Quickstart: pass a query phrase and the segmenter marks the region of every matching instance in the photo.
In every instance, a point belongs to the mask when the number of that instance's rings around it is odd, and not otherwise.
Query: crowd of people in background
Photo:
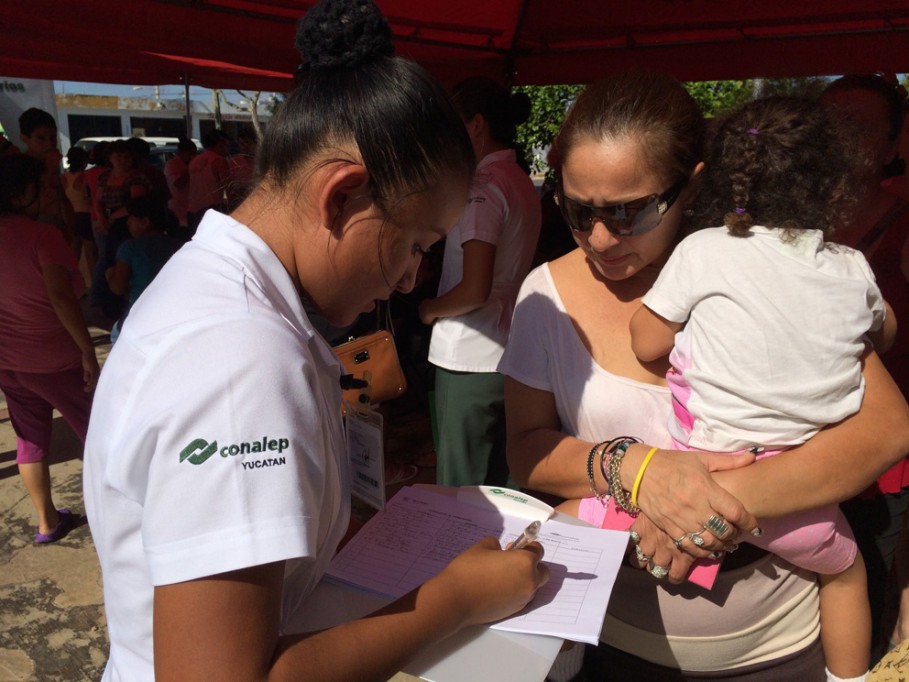
[[[179,136],[174,155],[160,168],[150,161],[151,145],[141,137],[99,141],[90,149],[73,145],[63,158],[57,148],[57,128],[53,117],[43,110],[32,108],[22,114],[19,121],[26,154],[45,164],[39,221],[57,226],[90,277],[88,292],[92,302],[108,320],[119,321],[137,294],[128,289],[113,292],[108,282],[109,272],[117,265],[119,248],[132,237],[127,224],[127,205],[131,199],[146,198],[150,218],[155,228],[181,244],[191,239],[198,222],[207,209],[224,210],[239,203],[252,182],[257,136],[253,127],[240,126],[234,141],[221,130],[213,129],[203,135],[203,149],[199,150],[191,139]],[[4,147],[4,154],[17,154],[20,149],[11,144]]]
[[[373,300],[421,293],[400,328],[426,337],[421,359],[437,366],[438,482],[444,485],[512,484],[569,501],[563,509],[601,527],[630,529],[630,562],[620,573],[598,650],[584,663],[587,675],[655,680],[865,679],[870,664],[909,635],[909,462],[906,458],[909,329],[909,183],[900,157],[909,144],[906,93],[881,75],[848,76],[831,83],[818,101],[759,99],[718,122],[708,122],[679,83],[660,73],[617,73],[587,87],[572,107],[549,155],[556,180],[538,194],[515,148],[516,126],[527,118],[527,103],[486,77],[461,82],[448,99],[429,76],[376,39],[336,58],[311,20],[297,35],[306,73],[260,144],[255,131],[242,128],[234,141],[217,128],[202,135],[202,151],[184,137],[162,171],[149,162],[149,143],[137,137],[68,150],[64,171],[53,116],[31,108],[19,120],[24,150],[0,149],[0,382],[17,436],[17,465],[38,518],[35,543],[56,542],[73,528],[74,513],[54,505],[47,457],[53,408],[93,450],[85,471],[94,533],[112,527],[139,539],[146,516],[171,563],[97,536],[105,577],[110,620],[142,624],[111,666],[177,669],[194,657],[183,635],[196,625],[204,651],[222,647],[210,628],[249,616],[234,605],[239,593],[208,579],[225,572],[263,588],[246,606],[275,615],[288,591],[312,589],[347,526],[343,433],[331,352],[316,317],[341,330],[373,317]],[[170,422],[150,426],[140,406],[128,407],[134,368],[154,355],[147,389],[169,404],[161,381],[192,373],[224,406],[210,428],[271,425],[315,460],[303,484],[273,471],[272,489],[252,491],[245,513],[263,528],[299,515],[274,500],[309,508],[315,525],[270,546],[231,544],[228,510],[196,520],[231,551],[202,560],[193,553],[196,528],[173,529],[172,516],[184,501],[155,486],[154,472],[183,464],[159,461],[158,437],[178,446],[185,434]],[[350,625],[371,653],[350,664],[357,673],[389,670],[465,622],[486,622],[516,610],[547,579],[539,545],[517,560],[489,544],[471,549],[421,592],[445,609],[394,606],[379,618],[402,637],[389,651],[367,622]],[[278,625],[257,620],[259,638],[232,651],[236,665],[306,663],[318,669],[313,643],[345,642],[342,628],[309,640],[278,640]],[[83,295],[112,323],[111,341],[128,329],[88,422],[100,370],[80,303]],[[236,406],[219,362],[244,376],[280,380],[269,415]],[[500,591],[458,623],[445,621],[459,595],[474,595],[468,567],[489,569]],[[803,351],[791,396],[777,377],[763,393],[752,389],[773,372],[783,345]],[[727,597],[722,609],[685,579],[696,558]],[[583,679],[581,647],[560,655],[550,680]],[[835,547],[818,563],[813,540],[797,533],[821,519]],[[748,345],[788,314],[794,319],[765,349]],[[141,476],[112,477],[110,461],[131,456]],[[388,30],[377,9],[367,8],[367,35]],[[343,12],[345,4],[323,0],[310,12]],[[817,387],[834,364],[842,371],[821,395]],[[119,435],[123,419],[154,436]],[[731,558],[738,531],[757,538]],[[187,345],[167,357],[155,354],[176,337]],[[398,131],[379,130],[389,112],[404,122]],[[731,388],[747,363],[753,372],[746,387]],[[728,394],[747,394],[748,407],[717,400]],[[136,305],[162,270],[167,281]],[[772,299],[803,296],[785,311]],[[291,569],[300,557],[318,557],[304,570]],[[359,105],[335,122],[327,112]],[[822,345],[835,360],[817,367]],[[227,299],[230,314],[208,316]],[[733,316],[750,307],[748,325]],[[810,316],[828,302],[827,317]]]
[[[169,259],[192,235],[187,218],[187,198],[191,189],[189,169],[199,157],[194,141],[180,137],[176,154],[163,171],[149,162],[150,143],[139,137],[97,143],[90,151],[75,145],[66,152],[66,164],[58,148],[56,121],[48,112],[31,107],[18,118],[23,149],[7,143],[0,154],[0,243],[3,290],[0,300],[0,384],[17,438],[17,466],[38,518],[34,541],[40,545],[62,539],[74,525],[74,513],[54,505],[47,456],[50,445],[52,410],[59,410],[81,440],[85,439],[93,392],[100,371],[80,300],[85,296],[111,326],[111,341],[115,340],[131,307]],[[212,207],[226,208],[229,195],[237,202],[241,187],[249,187],[256,138],[253,131],[244,131],[235,174],[227,165],[228,137],[216,129],[204,137],[207,144],[221,155],[223,171],[214,179],[201,175]]]

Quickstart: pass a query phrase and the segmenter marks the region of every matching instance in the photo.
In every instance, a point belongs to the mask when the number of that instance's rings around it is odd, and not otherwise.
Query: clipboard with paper
[[[485,536],[494,535],[504,545],[520,537],[528,522],[538,520],[542,523],[537,539],[544,547],[551,578],[522,612],[489,626],[495,629],[528,634],[539,634],[593,644],[597,642],[609,598],[627,543],[627,534],[568,523],[554,517],[554,509],[532,497],[510,489],[481,486],[461,488],[456,498],[417,488],[404,488],[387,505],[385,510],[371,519],[334,559],[327,573],[329,578],[391,598],[399,598],[438,573],[458,554]]]
[[[466,628],[418,655],[404,666],[402,671],[430,682],[498,682],[512,679],[527,682],[543,682],[564,641],[561,637],[503,631],[483,624]],[[391,602],[393,598],[355,587],[348,583],[325,577],[303,603],[287,617],[284,633],[310,632],[330,627],[362,617]],[[565,525],[572,525],[607,533],[621,549],[615,551],[617,564],[621,561],[627,542],[627,534],[598,530],[580,520],[557,511],[530,496],[509,489],[457,488],[419,484],[403,490],[422,490],[487,509],[503,509],[507,515],[517,517],[516,537],[531,519],[545,517],[550,520],[543,527],[556,520]],[[486,491],[501,490],[508,494],[492,494]]]

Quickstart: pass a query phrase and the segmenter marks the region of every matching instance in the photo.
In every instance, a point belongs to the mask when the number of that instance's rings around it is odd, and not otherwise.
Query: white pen
[[[538,534],[542,523],[538,520],[529,524],[525,529],[520,537],[515,540],[509,549],[512,550],[519,549],[536,540]]]

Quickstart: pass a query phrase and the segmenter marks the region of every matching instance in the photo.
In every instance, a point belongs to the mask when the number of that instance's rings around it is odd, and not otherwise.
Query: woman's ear
[[[702,173],[705,167],[704,162],[698,162],[694,169],[689,176],[689,180],[684,190],[681,199],[685,208],[687,208],[693,203],[699,192],[702,180]]]
[[[319,208],[320,225],[332,231],[339,226],[348,203],[354,199],[369,195],[369,174],[364,165],[353,163],[340,163],[328,167],[326,175],[320,189],[318,209]]]
[[[481,137],[485,126],[487,126],[487,122],[485,118],[481,113],[476,113],[470,120],[466,121],[466,125],[468,132],[470,138],[475,141],[479,140]]]

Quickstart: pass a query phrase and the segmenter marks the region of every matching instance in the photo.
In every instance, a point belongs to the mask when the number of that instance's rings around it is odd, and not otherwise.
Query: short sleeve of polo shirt
[[[136,376],[137,383],[147,388],[141,395],[132,395],[126,408],[142,440],[131,445],[139,459],[149,459],[148,476],[144,491],[141,536],[154,585],[169,584],[276,561],[316,557],[329,521],[325,509],[334,507],[332,496],[339,497],[337,449],[344,447],[339,408],[340,389],[327,395],[324,371],[314,361],[306,343],[278,320],[248,321],[227,318],[197,329],[166,357],[147,363],[155,368],[156,376]],[[118,475],[128,479],[132,472],[123,469]]]
[[[479,176],[475,182],[477,186],[471,188],[466,208],[460,220],[461,228],[461,244],[471,240],[478,240],[494,245],[498,245],[505,223],[505,215],[507,211],[507,200],[501,189],[494,183],[494,176],[492,182],[481,182]],[[484,172],[480,170],[477,175]]]

